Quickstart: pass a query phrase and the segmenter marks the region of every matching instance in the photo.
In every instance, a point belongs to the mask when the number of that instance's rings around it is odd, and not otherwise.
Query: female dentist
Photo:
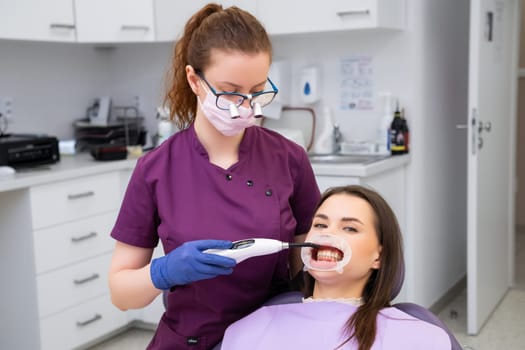
[[[320,195],[306,152],[299,146],[276,133],[254,125],[263,107],[271,102],[278,90],[268,76],[272,54],[271,43],[262,25],[250,14],[236,7],[223,8],[216,4],[208,4],[191,17],[175,47],[166,102],[172,117],[183,130],[176,134],[139,160],[130,181],[111,236],[117,240],[110,268],[109,279],[112,303],[122,310],[145,307],[163,291],[168,291],[167,307],[148,349],[211,349],[220,341],[227,326],[251,312],[280,290],[300,268],[300,256],[292,258],[285,252],[250,259],[236,266],[235,259],[204,253],[206,249],[230,247],[232,241],[248,238],[271,238],[289,242],[303,240]],[[151,260],[153,249],[161,240],[166,256]]]

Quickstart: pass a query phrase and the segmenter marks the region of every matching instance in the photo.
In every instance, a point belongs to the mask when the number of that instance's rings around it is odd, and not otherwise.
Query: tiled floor
[[[516,234],[516,285],[508,291],[506,295],[477,336],[468,336],[466,333],[466,290],[462,293],[437,315],[448,325],[448,327],[453,331],[463,348],[467,350],[510,350],[525,349],[525,321],[522,316],[525,315],[525,232],[520,232]]]
[[[525,349],[525,322],[522,317],[525,313],[525,232],[521,232],[516,235],[516,286],[510,290],[478,335],[474,337],[466,335],[466,292],[462,293],[437,315],[443,320],[454,333],[464,350],[512,350]],[[90,350],[144,350],[153,335],[152,331],[133,328],[103,343],[89,349]]]

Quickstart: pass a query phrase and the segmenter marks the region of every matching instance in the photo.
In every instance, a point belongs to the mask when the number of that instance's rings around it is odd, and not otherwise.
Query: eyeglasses
[[[232,104],[236,107],[240,107],[245,101],[245,100],[249,100],[250,105],[253,109],[256,103],[263,107],[271,103],[278,92],[277,88],[272,81],[268,77],[267,80],[271,85],[272,91],[262,91],[251,94],[246,95],[238,93],[230,92],[217,92],[209,83],[205,78],[202,72],[197,72],[198,76],[203,80],[211,91],[216,97],[216,105],[219,109],[224,110],[228,110]]]

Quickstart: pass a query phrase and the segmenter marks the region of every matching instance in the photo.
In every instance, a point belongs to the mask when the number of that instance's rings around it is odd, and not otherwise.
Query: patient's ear
[[[381,256],[382,248],[381,244],[378,248],[377,255],[372,265],[372,268],[375,269],[379,269],[381,266]]]

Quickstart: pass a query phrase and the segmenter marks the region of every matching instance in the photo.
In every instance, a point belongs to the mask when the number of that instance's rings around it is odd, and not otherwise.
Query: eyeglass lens
[[[217,95],[217,105],[219,108],[227,110],[232,103],[237,107],[241,106],[244,102],[245,98],[243,96],[237,95],[227,94],[222,95]],[[270,103],[271,103],[275,95],[275,92],[269,92],[258,95],[254,96],[250,101],[250,106],[251,104],[252,108],[255,103],[259,103],[262,108]]]

